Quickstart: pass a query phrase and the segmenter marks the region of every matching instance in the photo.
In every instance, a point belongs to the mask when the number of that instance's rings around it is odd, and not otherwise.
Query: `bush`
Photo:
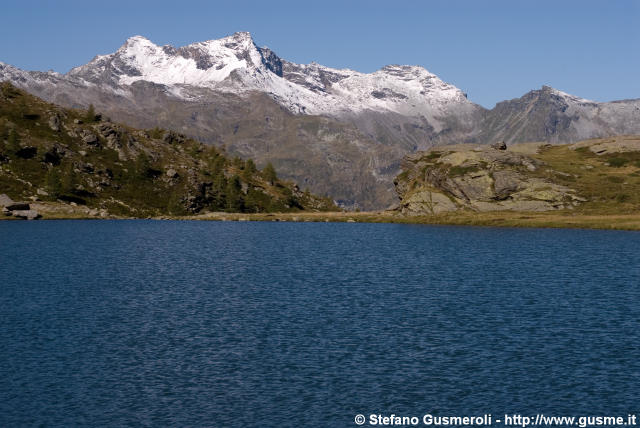
[[[610,166],[618,168],[624,166],[628,161],[627,159],[621,158],[615,157],[617,158],[612,158],[608,160]]]
[[[630,198],[629,195],[625,194],[618,194],[615,196],[615,200],[620,203],[626,202]]]

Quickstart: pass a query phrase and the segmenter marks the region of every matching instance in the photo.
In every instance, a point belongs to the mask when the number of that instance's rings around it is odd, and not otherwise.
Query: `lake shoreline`
[[[566,211],[542,212],[518,212],[512,211],[480,212],[460,212],[435,215],[407,215],[392,211],[352,212],[301,212],[279,213],[237,213],[215,212],[186,216],[127,217],[107,215],[101,216],[89,215],[79,207],[68,210],[62,210],[52,204],[40,203],[38,207],[43,220],[70,220],[141,219],[174,220],[225,221],[318,222],[381,223],[470,226],[491,227],[548,228],[623,230],[640,230],[640,213],[606,214],[591,214]],[[0,216],[0,220],[19,220],[14,217]]]

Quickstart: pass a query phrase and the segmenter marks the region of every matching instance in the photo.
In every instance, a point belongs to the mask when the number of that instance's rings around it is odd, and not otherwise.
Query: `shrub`
[[[618,194],[615,196],[615,200],[620,203],[622,203],[630,199],[629,195],[625,194]]]
[[[462,176],[466,174],[474,172],[479,171],[479,167],[474,165],[475,166],[452,166],[448,171],[449,175],[453,177],[458,176]]]
[[[618,168],[623,166],[628,162],[627,159],[616,157],[617,158],[612,158],[608,160],[610,166]]]

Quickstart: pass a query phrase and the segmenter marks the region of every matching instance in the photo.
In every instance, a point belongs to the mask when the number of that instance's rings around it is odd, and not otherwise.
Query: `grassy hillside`
[[[617,137],[591,140],[575,145],[546,146],[532,156],[546,163],[547,167],[538,171],[541,176],[546,176],[559,183],[575,189],[587,201],[575,208],[576,213],[589,214],[626,214],[637,213],[640,209],[640,151],[613,152],[598,154],[589,148],[599,144],[615,144],[615,140],[624,140],[640,144],[640,136],[622,136]]]
[[[640,136],[619,136],[610,138],[594,139],[568,145],[550,145],[542,143],[527,143],[500,149],[470,145],[443,146],[405,158],[404,171],[396,178],[396,187],[400,197],[402,213],[416,215],[435,215],[445,213],[482,213],[494,211],[571,213],[571,215],[613,215],[636,214],[640,209]]]
[[[199,143],[180,134],[159,129],[139,130],[115,123],[95,112],[66,109],[45,102],[4,82],[0,87],[0,194],[5,193],[14,200],[32,200],[86,207],[90,210],[117,216],[138,217],[165,215],[184,215],[217,211],[254,213],[273,212],[323,211],[336,209],[332,201],[300,190],[295,184],[278,179],[275,170],[269,165],[259,171],[252,160],[232,159],[216,148]]]

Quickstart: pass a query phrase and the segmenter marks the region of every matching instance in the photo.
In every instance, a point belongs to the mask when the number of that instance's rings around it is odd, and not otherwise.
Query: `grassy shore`
[[[236,214],[226,213],[214,213],[180,218],[192,220],[233,221],[281,221],[304,222],[354,222],[377,223],[422,224],[508,227],[572,228],[631,230],[640,230],[640,213],[613,215],[591,215],[575,214],[571,212],[535,213],[503,212],[480,213],[472,212],[462,212],[430,216],[407,216],[388,211],[381,212],[353,212],[307,213]]]
[[[172,216],[150,217],[159,220],[243,221],[325,222],[389,223],[408,224],[455,225],[501,227],[560,228],[608,229],[613,230],[640,230],[640,212],[631,212],[612,214],[587,213],[571,210],[549,212],[517,212],[507,211],[478,213],[480,212],[462,211],[437,215],[404,215],[394,211],[362,212],[300,212],[278,213],[259,213],[255,214],[218,212],[189,216]],[[47,202],[37,202],[36,207],[44,220],[83,219],[131,219],[131,217],[109,215],[103,216],[90,215],[85,207]],[[0,220],[14,220],[14,218],[0,215]]]

